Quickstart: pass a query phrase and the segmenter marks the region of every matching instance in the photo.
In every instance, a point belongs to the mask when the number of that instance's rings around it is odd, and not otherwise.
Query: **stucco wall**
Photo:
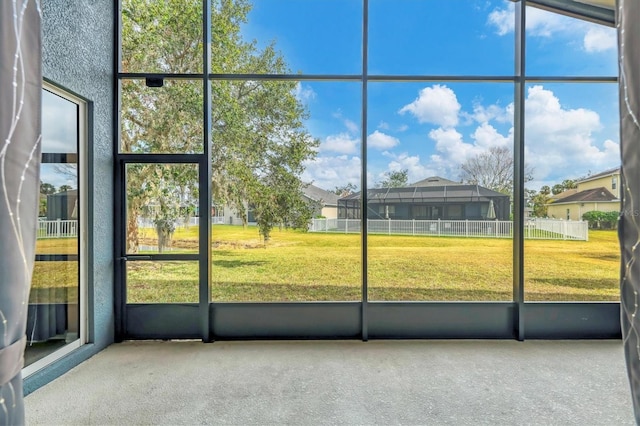
[[[613,202],[596,202],[598,203],[590,202],[583,203],[553,204],[548,206],[547,214],[549,218],[566,219],[566,210],[570,208],[570,220],[574,220],[577,221],[582,220],[582,215],[590,211],[604,211],[602,212],[616,211],[620,210],[620,201],[615,201]]]
[[[583,182],[578,183],[578,191],[581,191],[603,187],[609,190],[616,198],[620,198],[620,174],[613,174],[611,175],[604,176],[600,178]],[[613,177],[615,177],[616,183],[616,187],[615,189],[612,187]]]
[[[113,126],[113,53],[114,27],[113,23],[114,5],[112,0],[49,0],[41,2],[43,13],[43,72],[44,78],[88,100],[92,108],[89,109],[90,137],[87,151],[89,165],[88,190],[88,221],[89,225],[88,258],[84,260],[88,265],[89,307],[89,343],[71,354],[25,379],[25,393],[29,393],[96,353],[113,341],[114,312],[113,307],[113,165],[112,156]]]

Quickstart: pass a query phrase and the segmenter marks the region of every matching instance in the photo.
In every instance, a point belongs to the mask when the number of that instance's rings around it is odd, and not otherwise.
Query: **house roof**
[[[435,186],[439,186],[448,185],[446,186],[455,185],[461,185],[461,183],[453,181],[437,176],[432,176],[409,185],[409,187],[422,187]]]
[[[563,199],[567,197],[575,194],[578,192],[576,188],[572,188],[564,191],[558,194],[553,195],[549,198],[551,202],[552,201],[557,201]]]
[[[592,175],[591,175],[577,181],[577,183],[585,182],[588,181],[608,176],[618,174],[620,174],[620,167],[615,168],[611,169]]]
[[[427,186],[413,186],[397,188],[375,188],[368,190],[367,197],[369,202],[448,202],[488,201],[500,197],[507,197],[509,196],[477,185],[457,184],[451,185]],[[358,192],[342,198],[339,200],[359,200],[362,193]]]
[[[327,206],[337,206],[337,201],[339,197],[335,194],[320,188],[311,184],[308,184],[301,189],[305,197],[309,198],[310,200],[318,202],[323,204]]]
[[[597,188],[581,191],[563,198],[550,204],[574,203],[579,202],[600,202],[617,201],[617,198],[608,190],[604,187]]]

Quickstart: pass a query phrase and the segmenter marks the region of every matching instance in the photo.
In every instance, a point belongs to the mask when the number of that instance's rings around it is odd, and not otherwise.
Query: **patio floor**
[[[197,342],[128,342],[112,346],[26,398],[26,418],[29,425],[48,424],[344,424],[524,424],[634,425],[633,416],[621,342],[617,341],[453,341],[319,341],[219,342],[212,344]]]

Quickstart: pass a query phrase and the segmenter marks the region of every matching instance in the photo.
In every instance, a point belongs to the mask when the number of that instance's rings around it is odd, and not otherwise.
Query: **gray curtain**
[[[0,424],[24,424],[24,412],[21,370],[23,363],[28,301],[34,258],[39,196],[39,171],[40,159],[42,74],[41,69],[41,21],[39,0],[0,0]]]
[[[621,143],[623,194],[622,212],[619,225],[619,234],[622,258],[621,285],[621,320],[625,354],[636,420],[640,425],[640,239],[640,48],[640,0],[618,0],[618,36],[619,48]]]

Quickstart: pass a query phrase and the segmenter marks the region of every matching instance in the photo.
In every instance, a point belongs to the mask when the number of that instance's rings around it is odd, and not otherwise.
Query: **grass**
[[[361,276],[361,253],[360,234],[305,233],[288,230],[275,230],[266,248],[260,239],[256,228],[216,225],[212,234],[213,248],[211,293],[213,301],[305,301],[360,300]],[[508,239],[371,235],[368,240],[368,280],[370,300],[507,301],[512,300],[512,241]],[[532,301],[596,301],[619,300],[619,250],[615,231],[590,231],[589,242],[568,241],[526,240],[525,245],[525,277],[526,299]],[[139,262],[127,263],[128,302],[198,302],[198,262]],[[173,252],[193,252],[197,250],[197,227],[176,231]],[[143,236],[143,244],[151,245],[155,243],[152,231]],[[56,240],[39,241],[40,249],[47,250]],[[69,280],[61,279],[62,287],[68,286]]]

